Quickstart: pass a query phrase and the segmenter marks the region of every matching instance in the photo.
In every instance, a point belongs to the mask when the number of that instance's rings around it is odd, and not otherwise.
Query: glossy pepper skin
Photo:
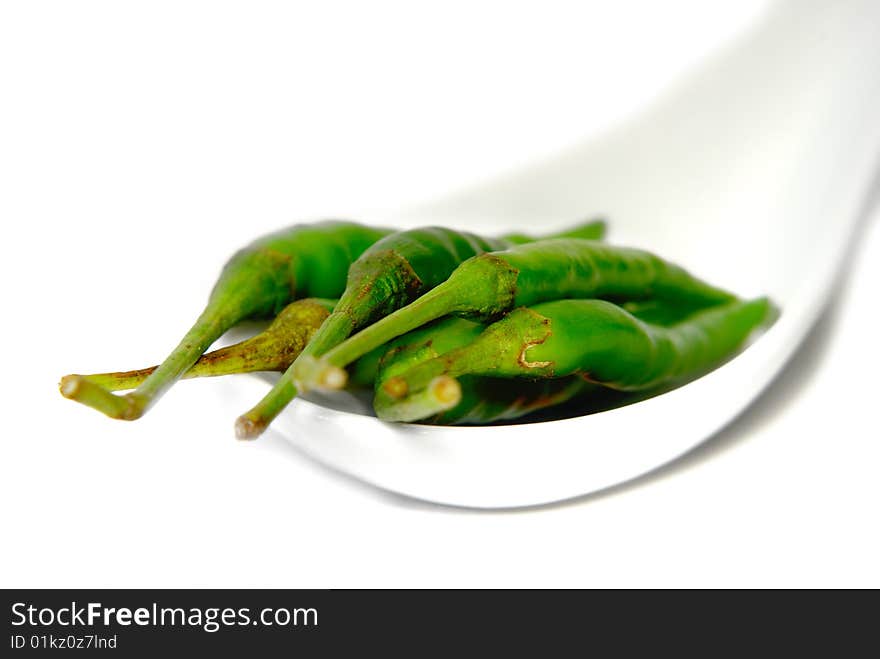
[[[466,375],[488,375],[498,377],[550,378],[575,375],[604,386],[623,391],[638,391],[669,383],[678,383],[701,375],[735,354],[753,331],[776,317],[775,308],[765,297],[750,301],[736,301],[699,311],[680,323],[667,327],[644,323],[615,304],[600,300],[560,300],[518,309],[488,327],[476,341],[416,366],[389,381],[377,394],[377,408],[392,409],[395,397],[417,395],[438,378],[454,378]]]
[[[562,403],[596,387],[580,378],[534,381],[512,380],[480,376],[465,376],[453,383],[441,382],[439,388],[426,393],[425,401],[411,397],[404,405],[382,393],[402,382],[400,376],[419,365],[474,342],[486,328],[479,323],[458,317],[448,317],[416,329],[393,341],[378,362],[374,378],[374,409],[379,417],[387,421],[404,421],[427,420],[432,423],[446,425],[471,423],[482,424],[515,419],[534,411]],[[436,397],[438,392],[443,399],[443,406],[449,408],[437,411]],[[352,377],[357,373],[358,366],[365,358],[357,360]],[[384,404],[391,399],[397,404],[392,405]],[[406,390],[399,390],[398,397],[404,395]]]
[[[242,319],[270,316],[278,312],[294,299],[305,297],[334,298],[340,295],[345,286],[348,266],[370,246],[392,231],[344,221],[328,221],[312,224],[297,225],[259,239],[236,253],[225,265],[202,313],[171,354],[132,392],[119,397],[96,385],[84,389],[75,375],[62,380],[61,394],[91,406],[113,418],[129,420],[137,419],[176,381],[189,369],[219,336]]]
[[[318,386],[331,389],[343,387],[346,377],[341,382],[315,383],[312,372],[317,358],[342,342],[356,330],[400,308],[428,292],[446,280],[459,265],[475,256],[523,242],[529,238],[518,233],[511,240],[486,238],[441,227],[428,227],[394,233],[375,243],[351,265],[346,286],[334,311],[315,335],[301,355],[260,402],[236,421],[236,435],[243,439],[255,439],[299,392]],[[558,235],[602,237],[605,227],[604,222],[595,220]],[[363,351],[360,356],[382,345],[382,341]]]
[[[308,373],[308,356],[317,357],[347,338],[352,332],[404,306],[444,282],[461,264],[474,256],[535,240],[520,233],[498,238],[484,238],[473,234],[440,227],[429,227],[398,232],[387,236],[370,247],[350,267],[345,290],[333,312],[307,347],[302,358],[294,367],[291,375],[298,386],[302,384],[301,374]],[[604,235],[605,225],[603,221],[593,221],[563,232],[561,236],[590,236],[596,240]]]
[[[336,301],[328,299],[306,298],[291,303],[281,311],[266,329],[254,336],[238,343],[204,354],[180,379],[185,379],[257,372],[282,372],[294,361],[314,333],[329,315]],[[128,390],[138,387],[158,366],[130,371],[93,374],[77,376],[110,391]]]
[[[366,366],[372,368],[368,376],[375,384],[374,409],[379,417],[388,421],[422,421],[442,425],[465,424],[483,424],[518,419],[528,414],[589,396],[589,406],[596,409],[615,404],[621,398],[609,390],[578,376],[555,378],[505,378],[481,375],[464,375],[455,382],[441,381],[433,390],[425,390],[422,395],[408,397],[405,406],[398,401],[406,392],[406,381],[399,377],[419,365],[477,341],[485,329],[482,324],[450,315],[408,333],[377,350],[384,356],[377,358],[374,351],[356,361],[350,370],[350,377],[359,383],[366,379],[361,373]],[[655,301],[649,301],[643,304],[633,305],[632,314],[637,318],[664,325],[680,322],[687,317],[686,312],[675,306]],[[443,400],[438,412],[438,393]]]
[[[569,298],[602,298],[620,301],[651,300],[690,311],[736,300],[732,294],[701,281],[677,266],[643,250],[612,246],[590,240],[568,239],[543,241],[476,256],[461,264],[446,281],[407,306],[376,322],[323,355],[320,367],[313,369],[319,379],[344,384],[343,377],[327,377],[367,352],[397,336],[434,319],[450,313],[487,322],[521,306],[529,306],[550,300]]]

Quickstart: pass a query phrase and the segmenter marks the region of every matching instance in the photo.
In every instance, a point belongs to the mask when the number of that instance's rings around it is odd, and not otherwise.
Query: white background
[[[337,215],[381,219],[384,212],[430,199],[555,152],[619,122],[705,56],[761,20],[764,2],[738,3],[737,7],[682,1],[667,3],[461,3],[4,3],[0,16],[0,211],[4,223],[4,429],[0,462],[0,586],[289,587],[399,586],[880,586],[875,371],[880,361],[875,283],[880,280],[880,214],[868,213],[832,305],[781,377],[741,418],[683,460],[635,482],[573,502],[523,511],[487,513],[439,507],[391,495],[313,464],[275,433],[247,445],[233,440],[231,421],[266,389],[254,378],[182,383],[138,423],[117,423],[59,397],[55,384],[63,373],[140,367],[159,359],[195,315],[225,257],[255,236],[298,220]]]

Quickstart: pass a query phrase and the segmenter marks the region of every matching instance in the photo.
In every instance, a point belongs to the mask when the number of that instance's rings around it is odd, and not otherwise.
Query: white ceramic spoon
[[[273,426],[314,459],[388,490],[435,502],[477,507],[504,507],[539,504],[582,495],[636,477],[687,452],[737,416],[777,374],[809,330],[833,292],[835,274],[841,266],[880,153],[880,2],[868,1],[788,2],[776,7],[758,27],[626,125],[550,161],[432,205],[401,213],[401,224],[439,223],[488,232],[511,229],[555,228],[594,210],[608,214],[613,242],[646,247],[683,264],[706,279],[749,297],[768,293],[782,308],[781,320],[738,357],[700,380],[652,399],[594,415],[541,423],[487,427],[441,427],[384,423],[346,403],[334,403],[340,409],[298,400]]]

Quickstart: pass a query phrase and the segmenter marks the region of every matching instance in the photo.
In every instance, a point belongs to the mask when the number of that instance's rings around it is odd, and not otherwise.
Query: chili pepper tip
[[[335,390],[343,389],[347,383],[348,375],[344,369],[328,364],[320,371],[318,385],[321,389]]]

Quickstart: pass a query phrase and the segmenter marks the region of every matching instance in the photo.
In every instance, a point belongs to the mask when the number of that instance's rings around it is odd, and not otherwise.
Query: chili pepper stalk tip
[[[436,377],[423,389],[408,395],[403,399],[394,401],[378,392],[374,403],[374,407],[378,417],[385,421],[409,422],[427,418],[453,408],[462,400],[462,391],[461,386],[457,379],[446,375]]]
[[[266,429],[267,425],[250,418],[246,415],[242,415],[235,421],[235,435],[238,440],[248,441],[257,439]]]
[[[322,371],[318,386],[323,389],[334,390],[338,390],[342,389],[346,386],[348,378],[347,373],[344,369],[332,365]]]
[[[397,399],[403,398],[408,393],[408,385],[406,380],[400,376],[395,376],[390,378],[381,385],[385,393],[392,398]]]
[[[59,391],[64,397],[93,408],[112,418],[122,420],[134,420],[139,418],[147,408],[144,402],[131,393],[121,396],[114,394],[103,387],[93,382],[81,375],[71,374],[63,377],[59,384]]]
[[[59,392],[66,398],[75,400],[75,398],[80,387],[80,381],[82,380],[82,376],[74,374],[66,375],[61,378],[59,385]]]
[[[461,399],[462,394],[461,387],[457,379],[449,376],[439,376],[432,381],[429,385],[429,389],[433,398],[440,404],[448,408],[456,405]]]
[[[300,393],[315,389],[332,390],[344,389],[348,381],[348,375],[345,369],[330,364],[324,360],[304,353],[296,361],[292,368],[295,386]]]
[[[329,391],[341,390],[347,385],[348,379],[348,374],[346,370],[327,362],[326,360],[318,358],[313,360],[313,364],[310,364],[304,381],[297,380],[298,388],[302,391],[306,391],[314,389],[318,389]]]
[[[283,375],[281,380],[252,408],[237,419],[235,426],[236,436],[240,439],[254,439],[260,436],[269,425],[287,405],[291,401],[297,396],[298,392],[295,386],[289,379],[285,380]],[[291,366],[285,374],[289,374]]]

